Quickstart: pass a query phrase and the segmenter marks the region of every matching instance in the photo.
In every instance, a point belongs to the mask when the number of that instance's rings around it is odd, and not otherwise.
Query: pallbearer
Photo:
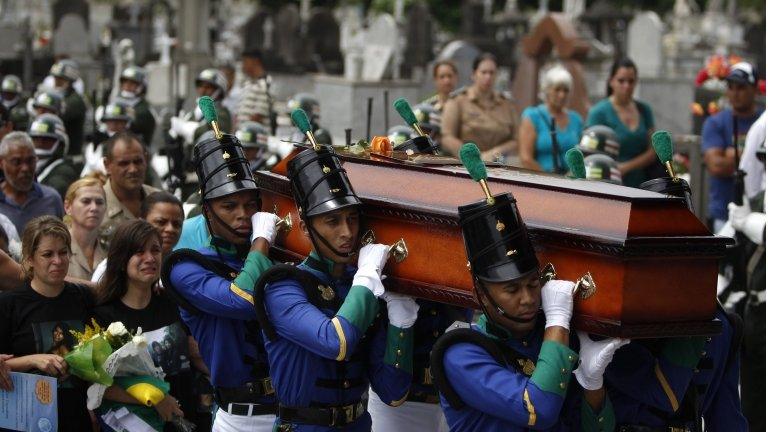
[[[238,139],[232,135],[225,134],[219,129],[212,100],[204,96],[199,103],[208,124],[215,130],[215,136],[198,143],[195,148],[196,169],[200,184],[203,214],[209,236],[206,246],[198,250],[180,249],[168,256],[163,264],[162,279],[167,291],[180,304],[182,317],[197,342],[215,388],[215,399],[219,407],[213,427],[214,432],[272,431],[276,409],[274,391],[269,376],[269,367],[253,305],[253,285],[272,264],[267,255],[276,234],[278,217],[272,213],[259,212],[260,202],[258,190]]]
[[[279,403],[277,431],[370,431],[372,422],[364,398],[369,385],[388,405],[397,406],[405,400],[411,382],[413,329],[418,307],[412,298],[384,291],[382,276],[391,248],[381,244],[367,244],[361,248],[361,228],[364,224],[361,205],[337,156],[330,147],[317,145],[303,111],[297,109],[291,116],[301,131],[306,134],[314,146],[298,154],[287,166],[293,195],[301,216],[300,229],[313,245],[309,257],[298,266],[275,266],[257,284],[257,301],[263,298],[262,323],[266,338],[266,348],[271,366],[270,373]]]
[[[433,377],[441,393],[441,402],[451,431],[584,430],[613,430],[612,410],[602,384],[602,375],[615,350],[626,342],[616,339],[595,342],[580,332],[581,356],[569,347],[569,325],[573,308],[574,283],[561,280],[542,281],[538,261],[513,197],[508,193],[491,195],[486,184],[483,188],[485,196],[482,201],[459,207],[459,217],[478,302],[484,312],[476,325],[448,331],[436,344],[431,359]],[[473,178],[483,184],[487,175],[476,146],[470,143],[462,147],[459,155]],[[573,371],[582,387],[569,383]]]

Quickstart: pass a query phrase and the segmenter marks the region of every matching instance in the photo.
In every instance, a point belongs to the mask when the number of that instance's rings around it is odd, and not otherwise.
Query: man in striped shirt
[[[246,78],[243,84],[242,96],[240,102],[237,113],[237,118],[238,124],[250,121],[255,121],[266,125],[270,125],[274,134],[274,112],[272,108],[272,96],[270,95],[271,77],[267,74],[262,61],[262,53],[258,50],[249,50],[242,53],[242,70]]]

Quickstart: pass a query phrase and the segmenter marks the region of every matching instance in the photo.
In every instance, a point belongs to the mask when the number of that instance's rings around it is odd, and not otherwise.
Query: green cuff
[[[704,345],[706,341],[704,337],[683,337],[681,338],[673,338],[667,341],[662,349],[661,356],[671,363],[678,366],[690,369],[695,368],[701,358]]]
[[[595,413],[592,408],[582,395],[581,408],[581,432],[590,432],[613,431],[615,428],[615,417],[613,408],[610,399],[606,392],[605,400],[602,408],[599,413]]]
[[[263,272],[270,268],[272,264],[268,258],[260,252],[256,251],[250,251],[247,256],[242,269],[233,282],[237,287],[252,294],[256,283]]]
[[[384,363],[406,371],[411,374],[413,370],[413,345],[414,335],[413,326],[403,329],[390,324],[387,329],[386,348],[384,359]]]
[[[343,317],[361,332],[365,332],[373,321],[378,311],[378,300],[369,289],[363,286],[353,285],[336,315]]]
[[[565,395],[573,369],[577,366],[578,354],[566,346],[560,343],[547,340],[542,344],[535,370],[530,379],[537,387],[544,391],[557,394],[562,397]]]

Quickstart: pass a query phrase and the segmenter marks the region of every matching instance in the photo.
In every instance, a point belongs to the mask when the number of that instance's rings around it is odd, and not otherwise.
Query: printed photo
[[[156,366],[162,368],[165,373],[171,375],[190,369],[190,360],[188,349],[188,336],[184,331],[180,323],[177,323],[149,332],[143,334],[147,339],[149,352]]]

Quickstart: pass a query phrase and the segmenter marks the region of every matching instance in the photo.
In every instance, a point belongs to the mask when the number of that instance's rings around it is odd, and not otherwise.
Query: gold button
[[[561,368],[561,373],[564,374],[566,373],[566,369],[565,368]]]
[[[402,353],[400,349],[397,349],[396,353],[399,357]]]
[[[346,379],[343,383],[344,388],[349,388],[350,386],[350,382],[347,380]]]
[[[704,357],[706,355],[706,351],[702,351],[700,355],[702,356],[700,357]]]
[[[711,337],[707,337],[706,340],[706,342],[711,342],[712,338]]]
[[[404,338],[404,332],[400,332],[399,335],[400,338]]]
[[[522,341],[522,345],[526,347],[528,346],[528,342],[524,340]]]
[[[395,363],[394,367],[397,368],[399,368],[399,363]]]
[[[573,362],[575,360],[573,355],[569,355],[568,358],[569,361]]]
[[[603,417],[599,417],[598,420],[599,423],[602,423],[604,421]]]
[[[566,387],[566,384],[563,382],[560,383],[560,388],[563,389],[567,388]]]

